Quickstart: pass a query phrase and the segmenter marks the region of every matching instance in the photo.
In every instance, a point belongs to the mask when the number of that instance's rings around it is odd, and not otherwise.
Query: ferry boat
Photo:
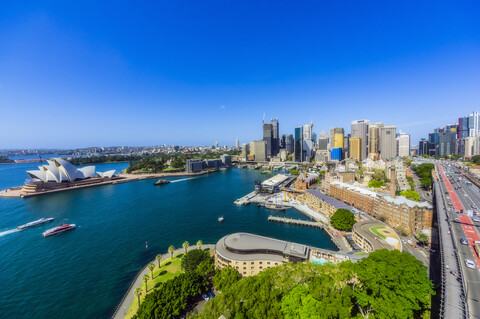
[[[41,219],[31,222],[28,223],[17,227],[17,229],[21,230],[33,227],[46,223],[50,222],[54,220],[54,218],[41,218]]]
[[[282,211],[286,210],[287,208],[283,206],[272,204],[267,204],[264,206],[268,209]]]
[[[52,228],[42,233],[44,237],[55,235],[72,229],[76,228],[76,225],[74,224],[64,224],[64,225]]]
[[[159,185],[163,185],[171,183],[169,182],[171,181],[164,179],[161,179],[157,180],[154,184],[155,186]]]

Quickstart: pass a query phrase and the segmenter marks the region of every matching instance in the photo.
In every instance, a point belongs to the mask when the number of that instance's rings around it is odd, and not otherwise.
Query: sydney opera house
[[[39,170],[35,170],[27,171],[27,173],[30,177],[30,183],[36,183],[41,182],[45,183],[50,182],[56,183],[71,182],[97,177],[106,178],[111,178],[114,176],[115,170],[104,172],[98,172],[95,176],[95,166],[90,166],[79,168],[77,168],[66,160],[59,158],[54,158],[51,160],[47,160],[47,165],[38,166]]]

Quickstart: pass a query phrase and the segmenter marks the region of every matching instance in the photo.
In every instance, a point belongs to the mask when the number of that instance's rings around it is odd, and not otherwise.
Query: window
[[[255,262],[251,262],[251,265],[255,264],[253,263]]]
[[[256,269],[254,268],[256,267],[251,267],[252,270]]]
[[[253,271],[250,273],[253,275],[256,273]]]
[[[270,262],[267,262],[267,265],[270,265]]]
[[[246,267],[243,267],[244,270],[246,270]]]
[[[236,264],[238,265],[239,263],[237,260]]]

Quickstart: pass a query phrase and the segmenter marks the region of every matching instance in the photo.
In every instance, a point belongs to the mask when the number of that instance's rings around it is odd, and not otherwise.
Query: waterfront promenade
[[[149,275],[150,271],[148,268],[148,262],[137,274],[116,309],[114,315],[113,313],[112,319],[124,319],[127,312],[132,303],[136,298],[133,293],[136,288],[141,287],[143,281],[143,277],[145,274]],[[207,249],[214,250],[215,246],[214,244],[201,245],[201,249]],[[173,254],[174,256],[185,252],[184,248],[177,248]],[[162,255],[161,262],[171,257],[171,253],[166,253]],[[198,246],[194,245],[189,247],[187,251],[194,249],[198,249]],[[151,261],[158,267],[158,261],[159,260],[155,259]]]

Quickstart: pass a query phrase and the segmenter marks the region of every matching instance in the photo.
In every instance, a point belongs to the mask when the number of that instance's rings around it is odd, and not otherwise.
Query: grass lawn
[[[361,252],[356,253],[353,255],[363,255],[367,254],[367,253],[363,251]]]
[[[386,238],[386,236],[382,234],[377,230],[382,229],[386,228],[383,226],[382,226],[374,226],[370,228],[370,231],[375,234],[381,238],[385,240]]]
[[[156,283],[164,282],[175,277],[180,274],[184,272],[181,268],[181,261],[180,259],[183,255],[183,253],[174,256],[173,260],[170,258],[161,262],[161,267],[159,268],[157,262],[155,268],[153,272],[153,281],[151,278],[151,272],[148,273],[150,279],[147,283],[148,287],[148,293],[152,292]],[[137,312],[138,308],[138,299],[139,298],[135,297],[133,303],[129,308],[125,318],[130,318]],[[139,300],[142,302],[146,295],[145,292],[145,283],[143,282],[141,286],[142,294]]]

